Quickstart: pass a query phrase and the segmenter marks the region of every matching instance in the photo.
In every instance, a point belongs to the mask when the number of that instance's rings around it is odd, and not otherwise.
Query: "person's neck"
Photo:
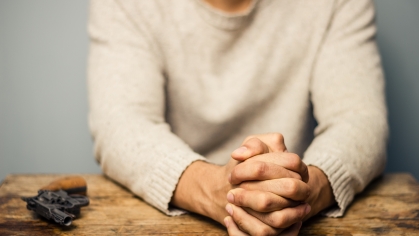
[[[253,0],[203,0],[215,8],[223,11],[229,13],[239,13],[246,12],[250,6],[250,5]]]

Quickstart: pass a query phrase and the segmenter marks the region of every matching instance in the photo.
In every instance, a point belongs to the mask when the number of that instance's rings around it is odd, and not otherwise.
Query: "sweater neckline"
[[[248,9],[244,12],[238,13],[229,13],[219,10],[204,2],[204,0],[195,0],[199,14],[206,22],[217,28],[225,30],[237,30],[241,28],[248,23],[250,19],[255,11],[256,5],[259,0],[252,0],[251,4]]]

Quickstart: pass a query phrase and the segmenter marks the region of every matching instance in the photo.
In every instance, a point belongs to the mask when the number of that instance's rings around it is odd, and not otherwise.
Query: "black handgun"
[[[31,197],[22,197],[23,201],[27,202],[27,209],[33,211],[49,220],[53,219],[56,223],[67,226],[71,225],[72,221],[76,216],[80,214],[80,207],[86,206],[89,204],[89,200],[87,197],[80,195],[68,195],[66,191],[61,190],[55,191],[43,190],[39,190],[37,196]]]

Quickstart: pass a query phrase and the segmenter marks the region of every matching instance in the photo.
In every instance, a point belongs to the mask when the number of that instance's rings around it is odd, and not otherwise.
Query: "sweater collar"
[[[258,0],[253,0],[250,5],[246,12],[240,13],[229,13],[216,9],[203,1],[204,0],[195,0],[199,14],[206,22],[217,28],[225,30],[237,30],[241,28],[247,24],[250,20],[255,10]]]

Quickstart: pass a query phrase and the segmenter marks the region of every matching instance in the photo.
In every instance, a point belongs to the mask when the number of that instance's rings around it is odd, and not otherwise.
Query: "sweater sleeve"
[[[89,124],[95,143],[95,155],[105,174],[129,189],[155,207],[169,215],[182,214],[181,210],[169,209],[169,203],[179,178],[188,165],[197,160],[204,160],[203,157],[193,152],[188,145],[171,132],[169,125],[165,121],[164,115],[165,109],[165,83],[159,51],[144,20],[144,25],[134,24],[118,0],[92,0],[90,8],[89,31],[91,41],[90,48],[88,76],[89,102],[90,107],[89,118]]]
[[[345,210],[353,199],[355,194],[361,192],[372,179],[377,176],[384,170],[388,130],[387,115],[384,92],[384,82],[380,59],[375,40],[374,8],[371,0],[352,0],[348,1],[342,1],[337,4],[315,64],[311,85],[311,98],[313,105],[314,115],[318,123],[315,132],[315,138],[305,153],[303,159],[306,164],[317,166],[325,173],[328,178],[338,205],[324,212],[328,216],[335,217],[342,216]]]

